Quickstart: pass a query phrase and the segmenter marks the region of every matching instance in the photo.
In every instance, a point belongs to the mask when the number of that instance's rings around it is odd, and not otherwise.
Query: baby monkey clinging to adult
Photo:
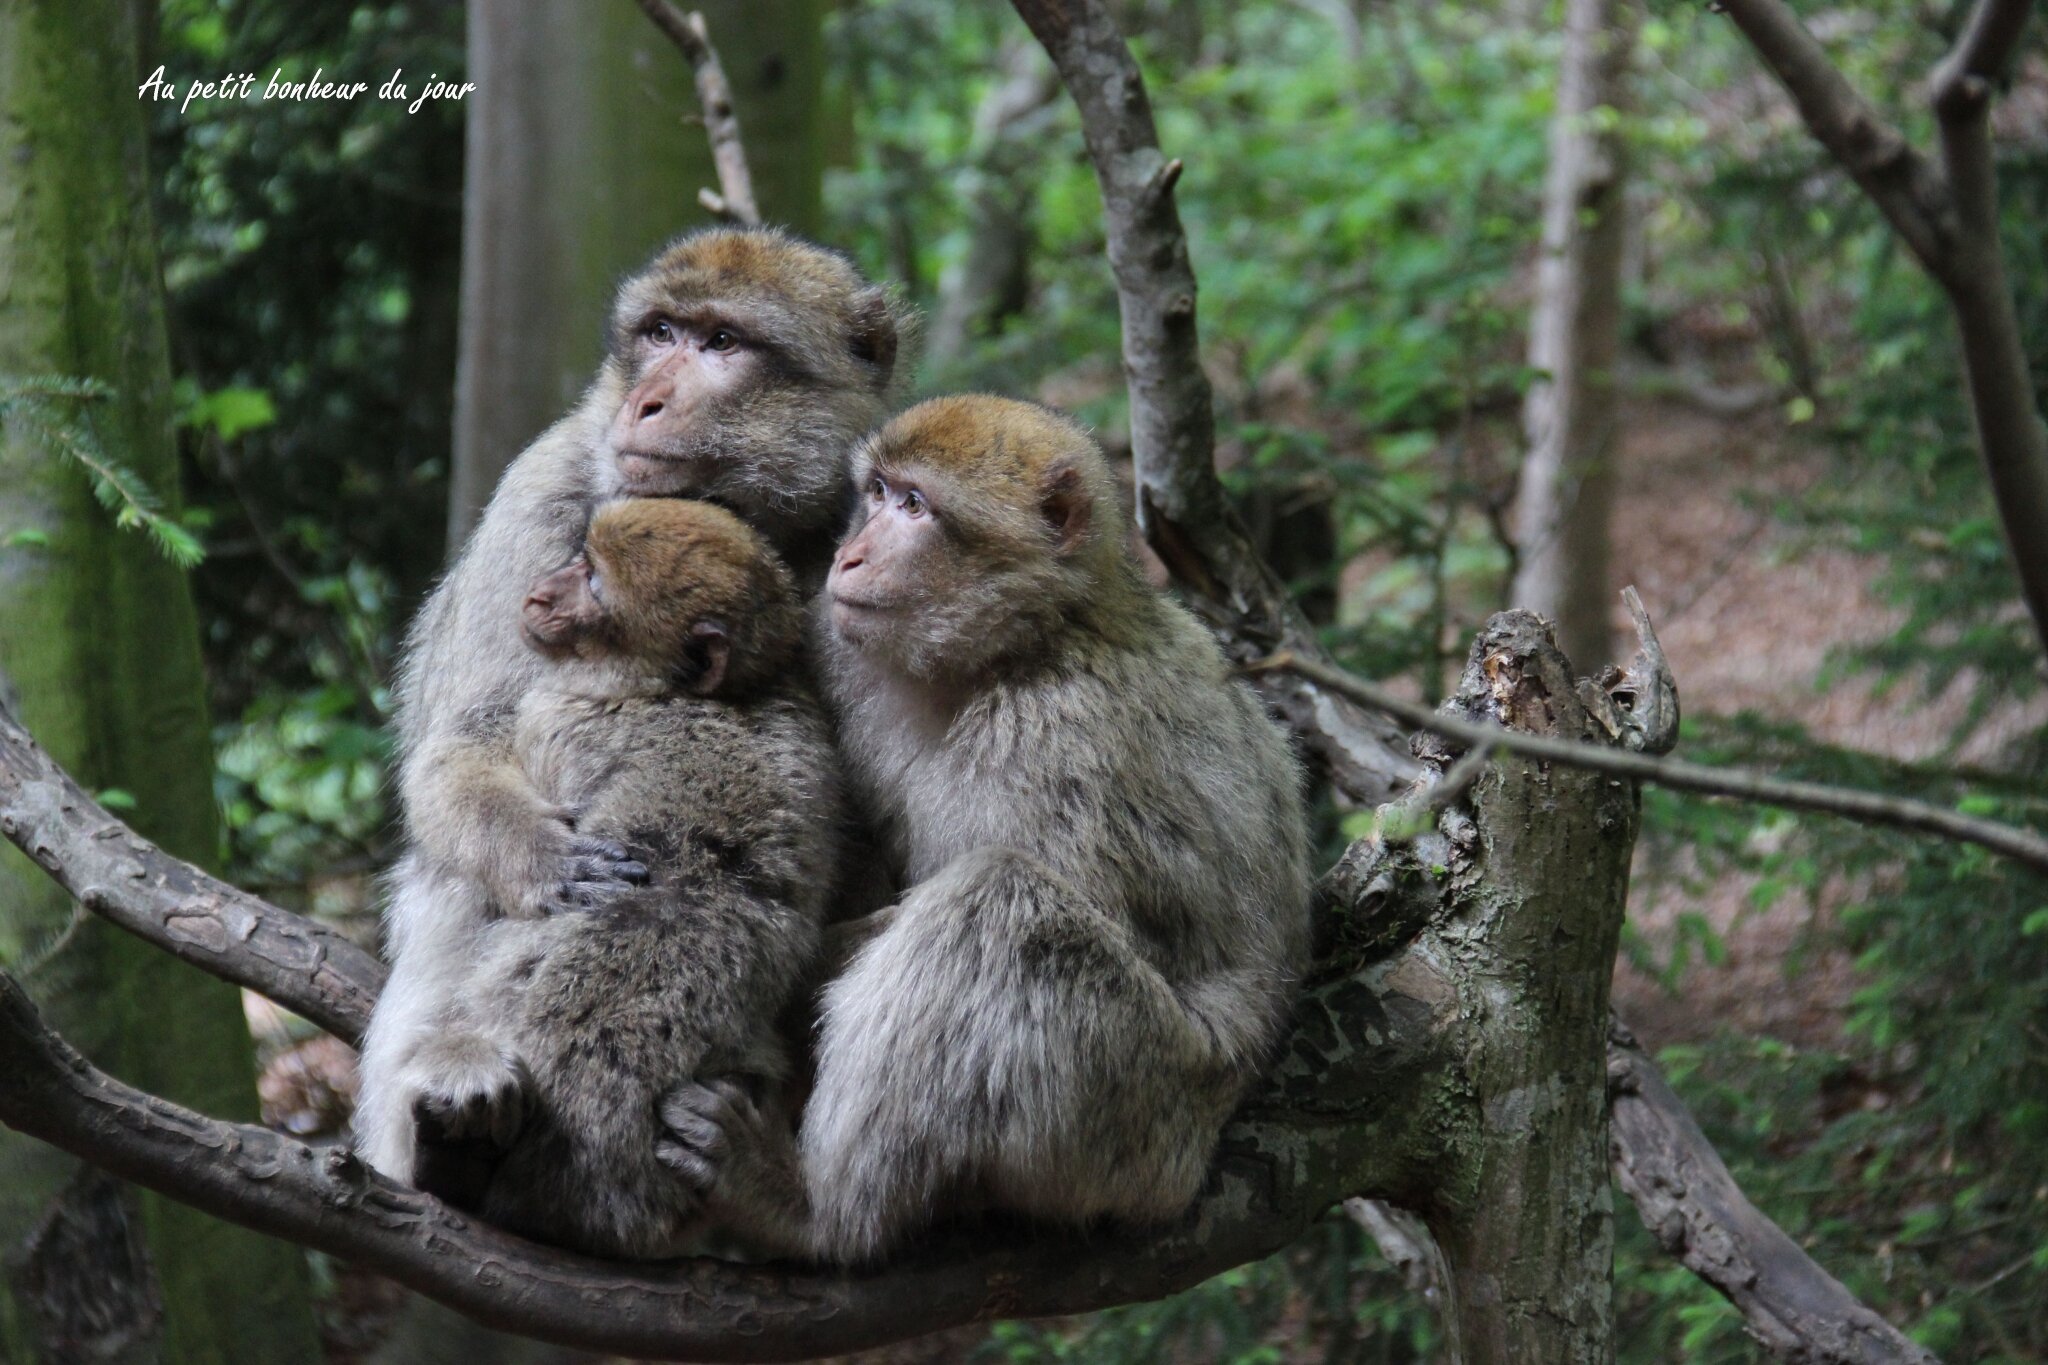
[[[372,1164],[526,1234],[607,1256],[654,1257],[680,1254],[716,1228],[771,1246],[783,1240],[771,1223],[780,1198],[757,1200],[744,1181],[722,1181],[714,1192],[691,1138],[662,1128],[657,1109],[668,1090],[696,1081],[747,1082],[777,1114],[789,1065],[777,1020],[814,953],[831,886],[841,812],[832,739],[798,662],[803,620],[789,572],[760,535],[715,505],[666,499],[614,503],[595,514],[582,553],[532,584],[521,615],[524,638],[548,663],[512,718],[511,754],[539,799],[573,812],[579,836],[621,844],[644,869],[644,881],[599,911],[532,920],[451,914],[474,942],[447,955],[467,966],[442,1020],[395,1070],[399,1093],[368,1095],[361,1139]],[[444,894],[483,894],[450,878]]]

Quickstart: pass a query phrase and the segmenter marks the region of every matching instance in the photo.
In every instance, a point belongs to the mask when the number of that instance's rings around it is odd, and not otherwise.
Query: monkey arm
[[[525,918],[598,907],[647,876],[646,868],[618,841],[579,834],[574,809],[547,801],[531,784],[502,734],[487,732],[433,739],[408,755],[402,784],[414,849],[425,866],[483,888],[485,914]]]

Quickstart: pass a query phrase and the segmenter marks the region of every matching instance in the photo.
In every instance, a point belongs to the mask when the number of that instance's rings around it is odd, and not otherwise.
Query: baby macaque
[[[665,499],[616,502],[597,511],[580,554],[532,584],[522,608],[523,639],[545,662],[511,717],[508,777],[572,820],[576,837],[609,846],[638,882],[595,910],[519,920],[459,902],[413,918],[397,954],[426,952],[450,974],[439,1016],[396,1055],[379,1048],[381,1008],[365,1052],[385,1063],[366,1083],[358,1142],[371,1164],[525,1234],[595,1254],[670,1257],[722,1230],[771,1248],[788,1240],[774,1224],[786,1193],[757,1196],[741,1178],[717,1182],[694,1147],[662,1128],[659,1101],[673,1088],[703,1081],[743,1094],[780,1121],[764,1124],[762,1141],[790,1142],[782,1092],[791,1065],[779,1021],[814,953],[832,887],[842,809],[831,735],[801,664],[803,617],[788,570],[763,537],[726,511],[706,503]],[[489,896],[479,883],[425,871],[434,892],[458,902]]]

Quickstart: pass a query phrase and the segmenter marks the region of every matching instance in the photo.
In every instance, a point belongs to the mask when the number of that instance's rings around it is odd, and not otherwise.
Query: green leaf
[[[103,806],[112,811],[132,811],[138,807],[138,801],[132,793],[120,788],[108,788],[96,793],[95,799]]]
[[[229,386],[205,395],[190,405],[181,418],[188,425],[214,428],[223,441],[233,441],[248,432],[272,425],[277,419],[276,407],[268,391],[249,386]]]

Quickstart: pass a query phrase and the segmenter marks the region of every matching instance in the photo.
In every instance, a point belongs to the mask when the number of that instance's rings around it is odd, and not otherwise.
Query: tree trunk
[[[449,552],[460,546],[512,457],[570,406],[600,359],[603,324],[617,280],[678,232],[712,221],[695,196],[718,184],[688,63],[634,5],[563,0],[474,0],[469,9],[469,80],[476,85],[467,128],[461,308],[448,531]],[[756,191],[765,219],[811,234],[820,224],[823,150],[822,0],[713,0],[701,6],[733,89]]]
[[[162,297],[149,199],[134,13],[122,0],[0,0],[0,375],[93,377],[113,387],[115,398],[80,408],[100,443],[173,505],[176,481]],[[91,784],[132,794],[135,827],[180,856],[211,862],[219,848],[195,613],[182,573],[95,503],[85,475],[16,422],[0,438],[0,659],[23,713],[58,755]],[[308,1361],[318,1358],[303,1261],[297,1251],[92,1174],[49,1146],[0,1134],[0,1358],[30,1360]],[[255,1117],[252,1049],[236,992],[96,921],[80,923],[40,870],[10,851],[0,862],[0,955],[32,965],[30,988],[90,1055],[116,1073],[204,1108]]]
[[[1568,0],[1563,58],[1553,121],[1529,359],[1538,376],[1525,400],[1524,427],[1527,450],[1520,480],[1518,523],[1520,565],[1513,588],[1514,603],[1553,618],[1565,653],[1576,659],[1606,659],[1610,643],[1609,619],[1615,592],[1610,565],[1609,523],[1614,494],[1615,373],[1621,329],[1621,284],[1625,242],[1626,151],[1614,111],[1622,107],[1636,19],[1632,0]]]
[[[1036,44],[1022,38],[1005,44],[996,58],[1002,76],[986,93],[976,111],[972,144],[973,180],[968,199],[968,246],[963,256],[941,278],[930,334],[929,357],[941,374],[953,369],[970,341],[996,330],[1004,320],[1023,311],[1028,301],[1030,252],[1036,240],[1034,217],[1036,193],[1026,174],[1042,154],[1042,141],[1028,135],[1060,91],[1057,77]]]

